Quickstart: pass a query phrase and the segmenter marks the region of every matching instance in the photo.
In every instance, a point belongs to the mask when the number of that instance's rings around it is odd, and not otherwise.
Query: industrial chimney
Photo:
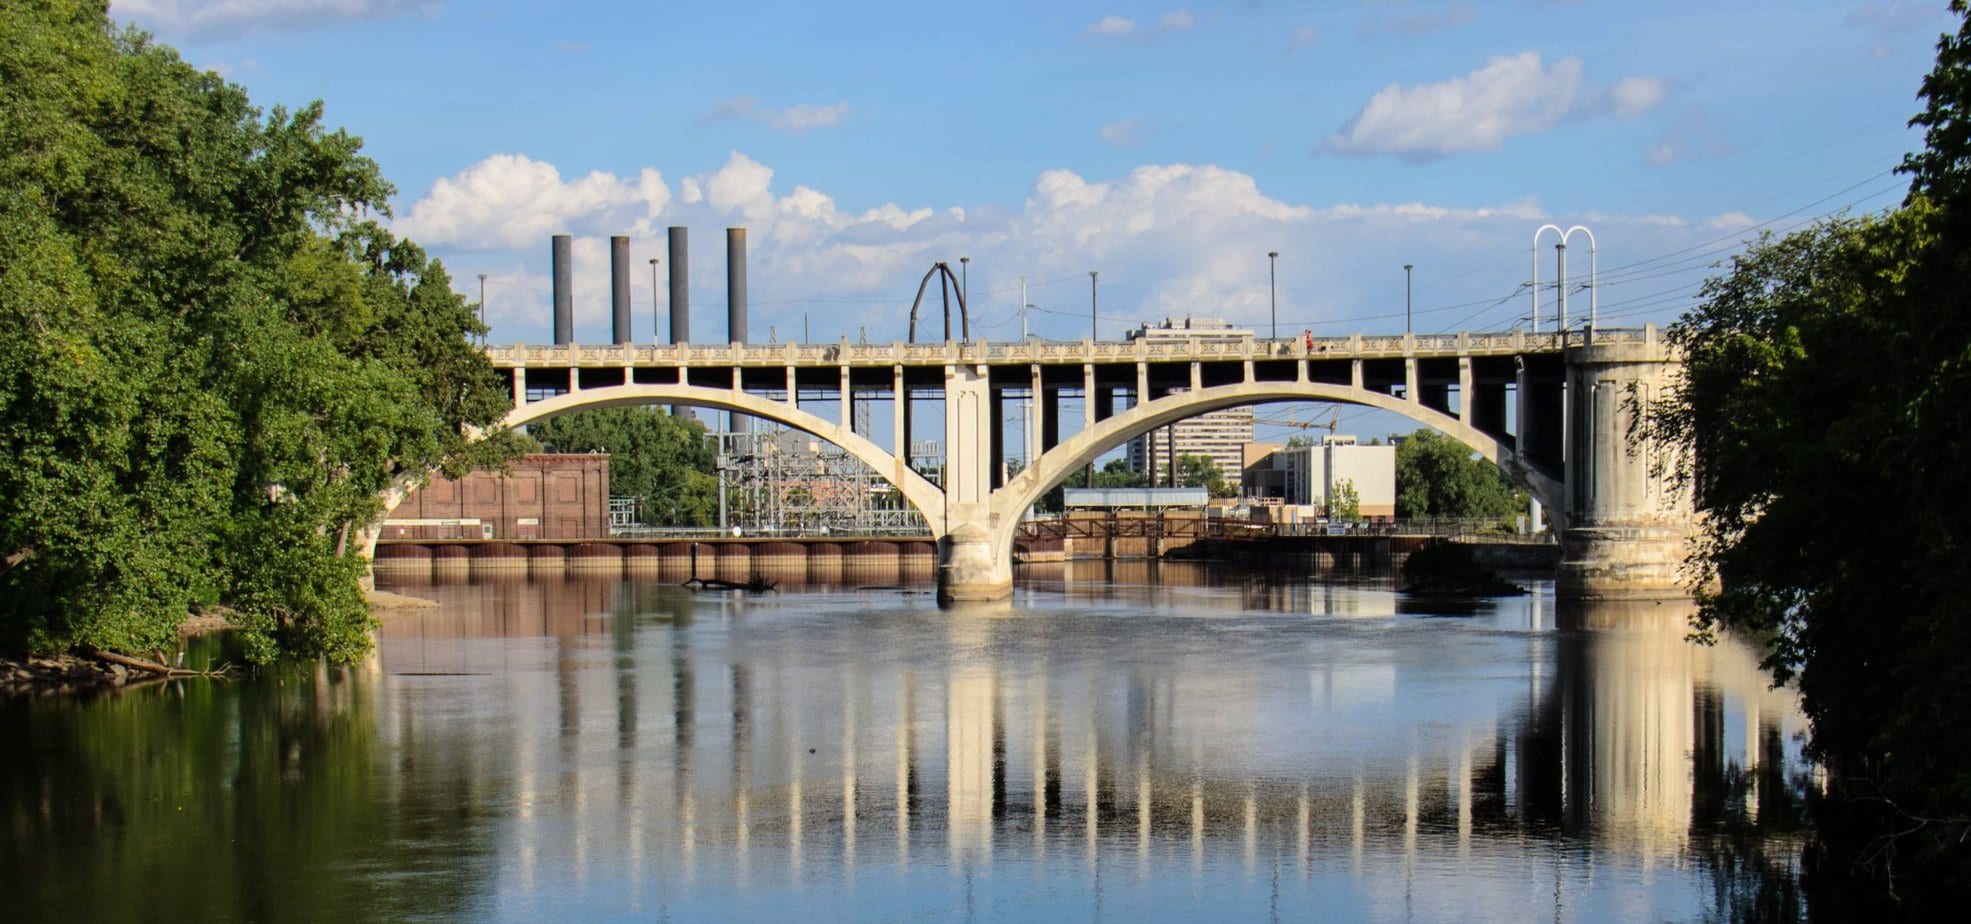
[[[557,345],[567,345],[573,342],[571,253],[572,241],[570,234],[558,234],[551,237],[551,251],[553,342]]]
[[[668,228],[670,309],[671,343],[681,344],[690,342],[689,319],[688,229],[679,225]]]
[[[632,340],[630,285],[630,239],[626,236],[619,235],[610,237],[611,253],[612,331],[614,344],[619,346],[631,344]]]
[[[728,339],[730,343],[742,344],[748,341],[747,312],[746,230],[742,227],[727,228],[728,326],[729,334]],[[729,414],[729,431],[735,433],[750,432],[749,418],[736,412]],[[735,369],[735,375],[741,374]]]
[[[741,227],[727,228],[728,311],[729,343],[744,343],[748,341],[747,302],[746,228]]]

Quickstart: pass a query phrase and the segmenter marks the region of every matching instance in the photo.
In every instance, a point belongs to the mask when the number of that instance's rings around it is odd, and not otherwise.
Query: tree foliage
[[[1360,503],[1360,494],[1351,479],[1341,479],[1332,486],[1331,493],[1327,499],[1325,516],[1334,520],[1352,522],[1361,520]]]
[[[1687,358],[1687,380],[1680,394],[1650,409],[1644,429],[1683,448],[1704,526],[1696,561],[1718,588],[1701,598],[1700,629],[1733,628],[1768,641],[1767,667],[1780,679],[1796,679],[1812,729],[1810,751],[1829,769],[1831,797],[1820,819],[1820,875],[1892,888],[1920,914],[1955,907],[1945,896],[1971,888],[1971,757],[1962,740],[1971,718],[1971,621],[1964,616],[1964,578],[1971,573],[1971,505],[1962,480],[1971,452],[1971,232],[1971,24],[1941,42],[1936,70],[1924,81],[1926,149],[1905,159],[1913,184],[1904,207],[1886,214],[1824,221],[1783,238],[1762,237],[1703,287],[1698,305],[1670,333]]]
[[[1472,518],[1510,516],[1526,507],[1524,499],[1494,464],[1476,456],[1467,446],[1432,429],[1419,429],[1403,440],[1395,450],[1396,516],[1412,518],[1429,517]]]
[[[702,423],[691,417],[675,417],[656,407],[626,407],[583,411],[549,419],[530,426],[531,435],[549,449],[565,452],[608,452],[610,457],[611,494],[637,497],[640,520],[646,524],[660,526],[709,526],[715,524],[717,505],[716,448]]]
[[[1131,471],[1126,460],[1119,458],[1109,460],[1101,469],[1095,472],[1093,486],[1097,488],[1142,488],[1148,486],[1147,474]]]
[[[1179,456],[1177,463],[1177,484],[1182,487],[1205,488],[1212,497],[1222,498],[1236,496],[1237,487],[1229,484],[1214,458],[1202,455],[1187,454]]]
[[[263,661],[280,652],[352,658],[367,650],[369,621],[347,535],[380,512],[379,494],[397,475],[498,459],[511,445],[499,439],[472,446],[467,433],[498,421],[507,401],[497,375],[468,342],[478,325],[440,266],[374,221],[392,191],[354,137],[322,126],[322,106],[257,111],[240,88],[192,67],[139,32],[115,30],[101,1],[44,0],[10,5],[0,21],[0,644],[41,651],[85,645],[137,651],[166,646],[192,604],[221,601],[237,606],[251,653]]]

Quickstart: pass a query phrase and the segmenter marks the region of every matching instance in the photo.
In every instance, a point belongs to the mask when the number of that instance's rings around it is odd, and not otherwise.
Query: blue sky
[[[1837,210],[1893,205],[1904,185],[1886,172],[1921,139],[1905,127],[1939,33],[1953,24],[1942,3],[1878,0],[1827,2],[1195,2],[1052,4],[469,2],[422,0],[126,0],[111,15],[153,31],[192,61],[245,85],[260,105],[325,100],[330,121],[360,135],[398,188],[395,225],[444,259],[462,290],[474,296],[485,272],[495,342],[548,340],[548,235],[577,235],[577,339],[607,341],[607,235],[632,234],[638,340],[651,338],[649,265],[669,224],[693,228],[693,334],[702,341],[723,335],[723,226],[749,227],[754,339],[841,336],[899,339],[915,284],[932,262],[970,256],[975,325],[994,339],[1017,339],[1018,276],[1028,276],[1032,331],[1072,340],[1088,335],[1088,270],[1100,270],[1102,335],[1162,316],[1224,317],[1268,329],[1267,250],[1279,250],[1278,317],[1282,334],[1402,331],[1404,263],[1413,263],[1418,332],[1525,325],[1530,236],[1544,222],[1587,225],[1598,240],[1605,325],[1667,322],[1687,306],[1703,276],[1743,238]],[[1570,277],[1587,275],[1576,244]]]

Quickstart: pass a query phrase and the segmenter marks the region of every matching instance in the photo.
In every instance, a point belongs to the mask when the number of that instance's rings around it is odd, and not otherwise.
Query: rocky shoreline
[[[130,680],[131,671],[121,666],[64,654],[45,658],[22,658],[0,655],[0,696],[47,695],[67,695],[123,685]]]

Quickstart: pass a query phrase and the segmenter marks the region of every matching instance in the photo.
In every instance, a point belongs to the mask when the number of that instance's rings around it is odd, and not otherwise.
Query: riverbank
[[[66,695],[90,693],[174,676],[151,668],[167,667],[141,658],[125,658],[112,654],[91,655],[72,652],[43,657],[28,656],[20,653],[0,654],[0,697]],[[437,608],[439,604],[433,600],[386,591],[368,590],[366,595],[373,612],[379,615],[395,611],[411,611]],[[188,618],[179,626],[180,641],[230,628],[230,624],[221,611],[199,613]],[[176,676],[193,676],[191,672],[179,672]]]

